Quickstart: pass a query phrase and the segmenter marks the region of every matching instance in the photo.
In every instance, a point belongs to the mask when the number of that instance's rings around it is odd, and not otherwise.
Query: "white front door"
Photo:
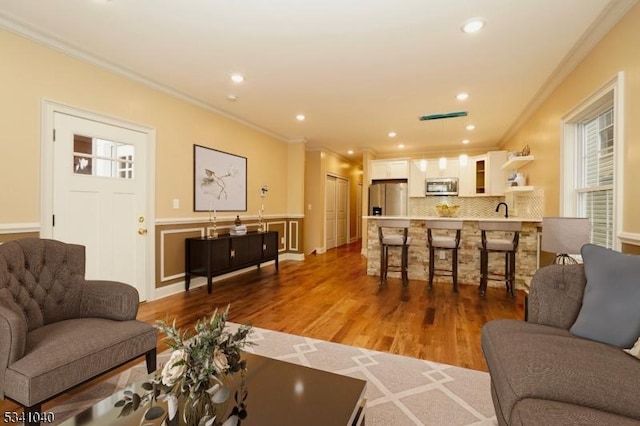
[[[147,133],[59,112],[54,112],[53,117],[55,139],[53,151],[53,216],[52,238],[66,242],[80,244],[86,246],[86,275],[87,279],[112,280],[127,283],[137,288],[141,300],[146,299],[147,264],[146,247],[147,221],[146,201],[147,181]]]

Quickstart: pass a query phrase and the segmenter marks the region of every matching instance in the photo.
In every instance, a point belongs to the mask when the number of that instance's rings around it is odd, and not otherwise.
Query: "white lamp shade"
[[[558,254],[576,254],[580,253],[581,247],[590,242],[590,222],[588,218],[563,217],[544,217],[542,224],[542,250],[545,251]]]

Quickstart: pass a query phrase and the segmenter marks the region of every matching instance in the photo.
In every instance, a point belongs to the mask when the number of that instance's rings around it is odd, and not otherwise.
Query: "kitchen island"
[[[481,233],[478,227],[478,221],[509,221],[522,222],[516,258],[516,289],[527,289],[533,275],[538,268],[539,248],[539,228],[541,224],[541,219],[524,218],[484,217],[471,217],[449,218],[435,217],[410,217],[410,223],[409,236],[413,239],[409,248],[408,269],[409,280],[427,281],[428,252],[425,221],[430,219],[445,220],[463,220],[463,226],[458,254],[458,284],[480,285],[480,253],[477,244],[481,239]],[[380,272],[380,248],[378,240],[378,231],[376,219],[386,216],[366,216],[367,224],[367,274],[379,276]],[[489,255],[489,271],[503,274],[505,261],[504,255],[493,253]],[[441,259],[438,252],[436,256],[436,269],[451,269],[451,252],[445,250],[445,259]],[[399,264],[399,250],[390,250],[390,263]],[[492,287],[505,287],[504,281],[489,281],[488,285]],[[436,276],[434,281],[452,283],[451,277],[442,277]],[[400,278],[400,272],[389,272],[389,278]]]

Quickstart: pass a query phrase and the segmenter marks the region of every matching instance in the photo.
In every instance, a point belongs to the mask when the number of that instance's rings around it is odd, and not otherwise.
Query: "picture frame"
[[[194,166],[193,170],[194,212],[208,211],[247,211],[247,158],[218,150],[194,144]]]

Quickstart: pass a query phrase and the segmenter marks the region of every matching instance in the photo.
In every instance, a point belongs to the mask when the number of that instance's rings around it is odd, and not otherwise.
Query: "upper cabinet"
[[[458,159],[446,158],[445,168],[441,168],[439,159],[435,159],[427,160],[427,164],[426,175],[427,178],[448,177],[459,177],[459,164]]]
[[[409,190],[409,197],[424,197],[426,188],[425,183],[427,167],[428,167],[426,160],[411,160],[410,163],[410,171],[408,184]]]
[[[506,160],[506,151],[491,151],[484,155],[469,157],[467,164],[463,166],[460,164],[459,181],[459,196],[500,196],[504,194],[506,183],[506,172],[502,167]]]
[[[390,179],[409,179],[409,162],[406,160],[373,160],[371,163],[371,180]]]
[[[409,188],[409,197],[424,197],[426,188],[425,180],[428,178],[443,177],[459,177],[459,168],[458,159],[447,158],[446,168],[441,169],[439,163],[439,159],[421,160],[414,160],[410,161]]]

